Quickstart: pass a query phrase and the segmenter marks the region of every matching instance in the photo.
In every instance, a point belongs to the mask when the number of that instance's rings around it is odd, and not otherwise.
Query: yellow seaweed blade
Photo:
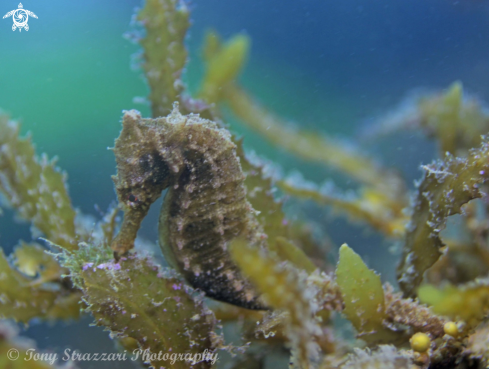
[[[343,313],[352,324],[358,332],[360,337],[368,343],[393,343],[403,339],[403,332],[395,332],[390,330],[383,325],[385,317],[385,309],[384,292],[380,276],[366,266],[361,257],[345,244],[340,247],[340,256],[336,271],[336,282],[340,290],[344,303],[344,308]]]
[[[285,215],[282,209],[282,202],[276,201],[273,195],[271,179],[265,177],[262,167],[251,162],[247,157],[244,150],[242,140],[235,140],[237,147],[236,153],[240,160],[241,167],[245,176],[244,182],[247,190],[246,195],[249,202],[258,213],[257,218],[269,240],[269,247],[273,248],[275,245],[275,239],[280,236],[289,237],[289,224],[286,220]]]
[[[276,251],[280,259],[289,261],[293,265],[299,269],[304,270],[309,274],[315,271],[317,268],[302,250],[292,243],[283,237],[276,237]]]
[[[282,122],[280,118],[271,113],[256,103],[244,90],[232,84],[226,87],[223,95],[233,112],[241,121],[260,134],[273,144],[283,148],[303,159],[333,167],[347,174],[362,183],[368,184],[393,199],[404,198],[404,182],[397,174],[380,167],[363,155],[347,149],[327,138],[312,132],[300,131],[292,129]]]
[[[471,282],[465,285],[458,286],[448,285],[440,288],[427,284],[421,286],[418,290],[418,295],[421,302],[430,305],[434,312],[440,315],[447,316],[453,319],[457,319],[462,320],[470,326],[475,326],[483,320],[489,311],[489,285],[488,281],[480,280],[481,281]]]
[[[292,347],[293,357],[297,359],[301,368],[310,368],[310,360],[317,355],[318,348],[313,336],[321,334],[321,330],[316,324],[313,318],[309,300],[305,297],[306,287],[297,274],[296,270],[279,266],[277,260],[260,252],[258,248],[248,246],[245,240],[235,240],[230,247],[231,254],[234,260],[246,277],[250,279],[263,294],[263,299],[267,305],[275,309],[283,310],[289,313],[285,324],[287,336]]]
[[[421,99],[418,104],[419,124],[429,135],[435,136],[439,143],[440,155],[442,157],[448,152],[453,155],[461,156],[465,156],[468,150],[481,145],[481,135],[487,134],[489,127],[489,117],[481,108],[477,100],[472,98],[464,98],[462,83],[458,81],[451,84],[443,95],[428,96]]]
[[[346,215],[353,220],[364,222],[389,237],[399,237],[403,236],[408,219],[403,210],[407,205],[403,197],[394,200],[384,193],[376,190],[370,187],[363,187],[357,197],[351,198],[342,197],[335,194],[326,194],[315,188],[303,188],[294,184],[292,181],[282,180],[277,182],[277,186],[286,193],[299,198],[312,200],[320,204],[330,206]]]
[[[208,41],[210,50],[206,52],[208,59],[207,68],[202,84],[201,90],[198,95],[202,99],[209,103],[215,103],[219,101],[224,87],[235,80],[241,71],[246,61],[250,48],[251,41],[249,37],[245,35],[240,34],[234,36],[219,48],[218,41],[212,42],[213,37]],[[212,51],[217,52],[215,55],[208,55]]]
[[[14,263],[18,270],[29,277],[34,277],[39,276],[30,284],[38,284],[59,279],[63,273],[63,270],[55,259],[53,255],[46,253],[47,250],[35,243],[28,244],[22,241],[21,241],[19,246],[15,248],[14,253],[15,259]]]
[[[481,144],[481,136],[489,133],[489,116],[486,110],[481,105],[478,99],[464,93],[461,81],[455,81],[445,91],[422,95],[414,102],[411,97],[404,103],[400,105],[399,109],[385,116],[368,134],[372,137],[390,134],[396,131],[418,129],[423,131],[428,137],[438,141],[439,157],[443,157],[447,152],[453,155],[465,157],[470,149],[477,147]]]
[[[199,96],[209,103],[227,102],[235,115],[251,128],[259,133],[274,144],[280,146],[304,159],[318,162],[332,166],[346,173],[361,182],[368,184],[377,189],[392,201],[400,202],[404,208],[404,183],[398,175],[379,166],[361,154],[345,148],[324,137],[319,137],[316,133],[303,131],[296,131],[289,128],[275,116],[259,105],[243,90],[233,82],[240,71],[249,52],[250,44],[250,38],[244,35],[237,35],[222,45],[216,32],[210,30],[206,35],[203,53],[203,57],[207,64],[207,69]]]
[[[257,218],[265,233],[268,237],[268,246],[270,250],[277,252],[276,247],[276,239],[280,237],[285,238],[288,242],[292,242],[294,246],[299,248],[311,257],[315,257],[319,262],[319,264],[325,264],[324,255],[325,253],[320,244],[314,240],[310,232],[299,224],[290,221],[286,219],[282,206],[282,202],[275,200],[272,180],[265,176],[262,166],[258,163],[252,163],[247,157],[244,151],[242,140],[234,140],[237,146],[237,152],[243,172],[246,177],[244,182],[247,189],[246,197],[250,203],[257,212]]]
[[[219,53],[221,46],[222,42],[218,34],[215,30],[207,30],[205,35],[204,42],[202,49],[202,57],[205,62],[209,62],[213,57]]]
[[[62,290],[54,290],[51,288],[46,288],[42,285],[32,285],[33,280],[23,275],[9,264],[4,254],[2,249],[0,249],[0,296],[2,296],[0,303],[0,318],[15,319],[13,320],[27,324],[31,319],[36,318],[48,320],[78,318],[80,313],[80,294],[76,292],[68,294]]]
[[[345,306],[344,313],[353,325],[360,333],[374,331],[380,327],[384,318],[384,294],[381,281],[380,276],[366,266],[361,257],[345,244],[340,247],[340,255],[338,265],[336,271],[336,281],[341,291]]]

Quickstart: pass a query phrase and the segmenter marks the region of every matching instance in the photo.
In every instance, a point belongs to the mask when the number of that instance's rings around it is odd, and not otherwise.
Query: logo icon
[[[12,30],[14,31],[18,28],[20,33],[23,27],[27,32],[29,29],[29,27],[27,23],[28,21],[29,15],[37,19],[38,18],[33,12],[23,9],[23,5],[19,2],[18,8],[9,12],[4,16],[2,17],[4,18],[12,16],[14,24],[13,23]]]

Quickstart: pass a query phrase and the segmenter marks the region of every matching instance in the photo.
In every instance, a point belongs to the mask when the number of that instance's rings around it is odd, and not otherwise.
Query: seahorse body
[[[213,122],[202,119],[196,115],[182,116],[176,106],[169,116],[156,119],[142,119],[139,113],[133,110],[125,113],[123,120],[123,129],[114,149],[116,155],[118,174],[113,177],[120,202],[124,204],[124,219],[119,233],[111,245],[116,255],[121,255],[133,247],[138,229],[151,204],[158,198],[163,190],[168,188],[160,214],[159,227],[159,244],[169,264],[179,270],[193,287],[201,289],[210,297],[247,308],[256,309],[265,308],[253,286],[243,277],[231,258],[227,249],[230,242],[237,237],[244,238],[250,243],[265,247],[265,236],[255,217],[255,212],[246,198],[245,178],[236,151],[236,145],[231,141],[229,132],[220,128]]]

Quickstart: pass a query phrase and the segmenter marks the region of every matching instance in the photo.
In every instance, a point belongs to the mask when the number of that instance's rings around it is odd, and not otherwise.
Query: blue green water
[[[488,55],[489,13],[483,2],[422,1],[402,2],[371,1],[367,3],[349,0],[335,3],[300,1],[224,1],[209,0],[190,3],[193,26],[187,41],[190,49],[189,83],[194,86],[199,76],[199,49],[205,28],[214,27],[225,37],[240,31],[249,34],[253,43],[251,56],[242,81],[260,100],[285,117],[305,128],[315,128],[334,135],[352,136],[366,119],[381,113],[395,104],[411,89],[421,87],[443,88],[456,79],[462,80],[467,88],[483,97],[489,96],[489,88],[486,80]],[[133,96],[146,96],[147,90],[139,72],[130,69],[130,56],[139,48],[122,38],[122,34],[130,29],[129,24],[133,9],[140,5],[140,1],[90,1],[78,2],[57,0],[48,2],[28,1],[23,3],[25,9],[33,11],[39,18],[29,20],[30,31],[11,31],[12,18],[0,20],[1,65],[0,72],[0,106],[23,123],[23,131],[32,133],[40,151],[59,156],[59,164],[70,173],[69,182],[75,204],[86,212],[94,212],[91,203],[97,203],[104,209],[113,198],[112,183],[106,174],[113,172],[113,156],[106,149],[117,135],[121,110],[135,108],[147,114],[146,106],[132,103]],[[280,154],[275,154],[261,140],[258,145],[250,144],[260,152],[260,148],[274,160],[280,160]],[[17,2],[2,1],[3,13],[18,7]],[[323,172],[319,172],[312,180],[320,180]]]
[[[261,102],[302,127],[345,137],[355,137],[368,121],[393,107],[409,91],[417,87],[444,88],[455,80],[461,80],[468,90],[489,102],[489,6],[485,1],[413,0],[375,0],[309,1],[203,0],[190,3],[193,25],[187,40],[190,51],[190,62],[186,79],[192,88],[197,84],[202,70],[199,55],[203,32],[211,26],[226,38],[238,32],[246,32],[252,39],[252,52],[241,81]],[[140,49],[121,36],[130,29],[131,14],[141,1],[118,1],[28,0],[21,4],[37,15],[39,19],[29,18],[29,31],[12,31],[12,18],[0,19],[0,106],[14,118],[22,121],[22,132],[31,132],[39,153],[46,152],[50,157],[59,156],[59,166],[69,173],[68,183],[74,206],[84,212],[96,215],[95,203],[103,210],[116,199],[110,175],[115,173],[114,158],[108,148],[119,133],[122,110],[135,108],[149,116],[149,107],[133,102],[133,97],[146,95],[148,91],[140,72],[131,69],[131,55]],[[410,182],[421,174],[416,168],[420,162],[431,160],[434,147],[417,137],[393,138],[365,147],[386,163],[401,170]],[[307,177],[318,182],[330,177],[331,171],[313,166],[273,147],[238,124],[232,128],[246,136],[246,146],[282,165],[285,171],[300,167]],[[63,346],[61,335],[81,329],[86,333],[85,322],[74,328],[58,328],[44,337],[45,326],[34,327],[31,331],[43,347]],[[28,238],[27,227],[12,232],[11,213],[0,219],[0,244],[9,251],[20,236]],[[348,226],[341,220],[333,220],[327,226],[336,242],[352,242],[362,238],[345,232]],[[74,335],[70,343],[87,351],[99,344],[111,345],[103,332],[87,343],[84,335]],[[17,8],[19,2],[1,0],[0,15]],[[150,240],[155,238],[155,227],[150,221],[143,232]],[[101,368],[105,366],[92,363],[81,367]],[[376,267],[376,259],[370,255],[371,265]],[[339,181],[348,185],[343,177]]]

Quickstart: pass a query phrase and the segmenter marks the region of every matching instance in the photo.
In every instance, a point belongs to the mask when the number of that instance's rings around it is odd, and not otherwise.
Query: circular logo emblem
[[[24,27],[27,24],[28,20],[28,13],[23,9],[16,9],[13,15],[13,21],[15,25],[16,26],[20,28]]]

